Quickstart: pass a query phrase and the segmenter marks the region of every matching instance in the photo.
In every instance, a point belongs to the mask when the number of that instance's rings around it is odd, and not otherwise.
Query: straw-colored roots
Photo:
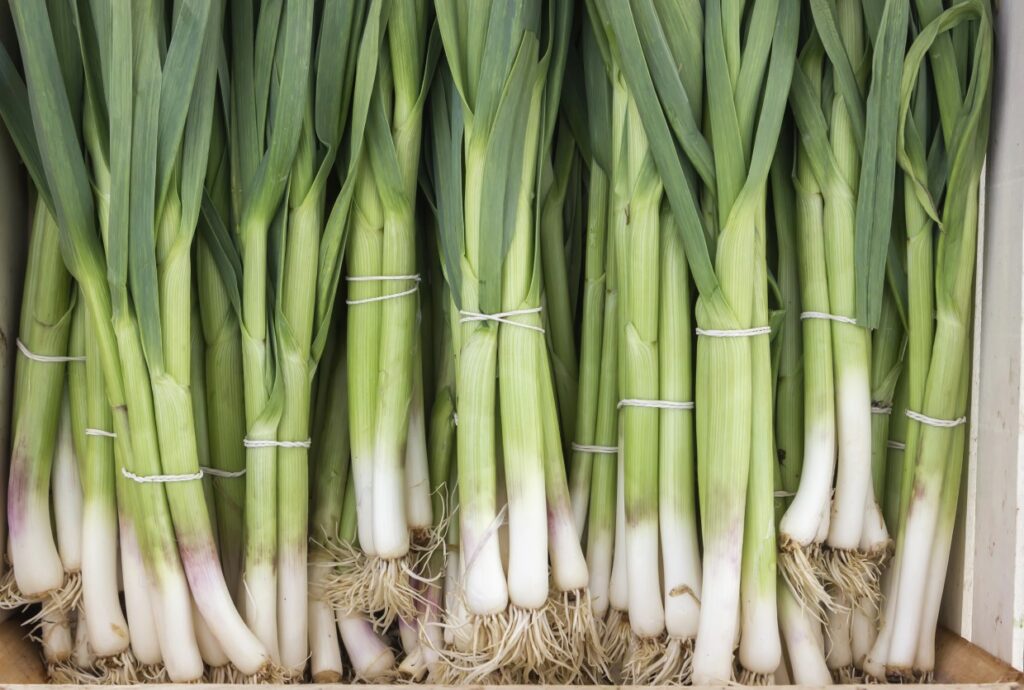
[[[820,621],[825,622],[825,611],[833,609],[834,603],[826,588],[826,571],[820,545],[816,543],[801,545],[791,540],[785,535],[781,535],[777,561],[779,569],[795,598]]]
[[[737,674],[737,680],[738,684],[748,686],[768,686],[773,684],[774,679],[772,674],[757,673],[744,669],[740,669]]]
[[[604,652],[606,667],[609,679],[616,683],[621,682],[622,666],[625,660],[632,634],[627,612],[611,608],[606,617],[601,641]]]
[[[894,552],[895,548],[895,543],[891,538],[884,543],[864,552],[865,558],[876,564],[879,573],[884,573]]]
[[[93,666],[106,684],[119,685],[129,685],[138,683],[139,679],[137,662],[130,649],[114,656],[97,658],[93,661]]]
[[[168,683],[170,680],[165,667],[163,664],[148,664],[138,666],[138,677],[140,682],[149,683]]]
[[[400,559],[384,559],[366,555],[349,544],[335,543],[328,546],[335,565],[325,584],[325,598],[333,608],[346,614],[362,613],[374,616],[375,623],[382,629],[389,627],[398,617],[412,619],[416,617],[418,600],[422,598],[418,591],[412,553]]]
[[[484,616],[470,616],[466,624],[472,628],[467,637],[467,644],[461,649],[447,649],[442,652],[443,665],[433,680],[438,683],[465,684],[487,683],[492,684],[555,684],[579,671],[572,666],[580,660],[570,660],[565,650],[559,649],[559,639],[552,627],[548,606],[530,610],[510,605],[503,613]]]
[[[12,567],[8,568],[0,579],[0,609],[16,609],[35,604],[41,604],[40,610],[28,622],[35,623],[54,612],[69,612],[77,609],[81,598],[81,576],[79,572],[67,573],[63,585],[58,589],[36,596],[26,596],[18,588]]]
[[[10,610],[20,608],[35,603],[35,600],[25,597],[17,586],[12,567],[8,567],[0,578],[0,609]]]
[[[300,681],[301,677],[297,678],[292,674],[286,673],[284,669],[279,665],[271,663],[266,663],[262,669],[255,674],[248,676],[243,676],[233,665],[229,665],[222,667],[229,676],[230,680],[227,682],[251,684],[277,684],[294,683]]]
[[[638,685],[688,685],[692,682],[693,639],[683,639],[672,637],[668,637],[659,643],[661,652],[647,667],[645,674],[629,681],[630,683]]]
[[[556,639],[555,652],[561,655],[569,672],[564,677],[557,675],[552,681],[562,685],[580,682],[598,683],[608,675],[599,627],[594,617],[588,589],[572,591],[551,593],[547,603],[549,623]]]
[[[73,659],[48,664],[47,670],[49,681],[54,684],[109,685],[134,685],[148,679],[140,675],[140,670],[134,657],[129,649],[120,654],[109,657],[95,658],[89,667],[78,666]]]
[[[371,616],[379,629],[387,629],[397,618],[414,619],[419,608],[427,604],[422,594],[423,584],[428,581],[421,573],[436,550],[445,548],[442,529],[416,531],[408,554],[398,559],[386,559],[367,555],[351,544],[336,539],[316,546],[323,552],[325,565],[331,569],[324,585],[323,598],[336,610],[346,613],[363,613]]]
[[[665,655],[665,640],[663,635],[658,637],[642,637],[632,634],[629,640],[627,652],[622,668],[622,684],[633,685],[646,685],[651,683],[651,679],[656,674],[655,667],[660,664]]]
[[[864,674],[853,665],[849,665],[833,670],[833,676],[837,684],[847,685],[850,684],[854,685],[859,684],[863,684],[864,680]]]
[[[854,607],[869,602],[877,606],[881,595],[880,582],[882,570],[879,564],[878,555],[856,550],[831,549],[823,560],[827,573],[827,579]]]

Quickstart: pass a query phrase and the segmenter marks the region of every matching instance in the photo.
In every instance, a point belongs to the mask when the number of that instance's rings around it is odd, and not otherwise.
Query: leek
[[[914,409],[913,381],[908,411],[925,417],[911,418],[905,469],[911,478],[904,483],[905,509],[901,505],[900,523],[885,622],[865,666],[872,675],[920,676],[929,674],[934,664],[934,630],[955,517],[965,434],[961,428],[967,403],[972,301],[981,172],[988,141],[993,51],[991,8],[982,0],[972,0],[940,13],[932,3],[918,3],[918,14],[928,22],[908,50],[901,87],[899,130],[899,162],[914,199],[943,230],[935,248],[934,289],[936,314],[932,347],[928,355],[920,408]],[[946,192],[940,206],[926,165],[925,141],[910,112],[924,58],[930,58],[934,71],[931,85],[937,96],[947,160],[941,171]],[[969,21],[973,50],[958,66],[951,36]],[[915,262],[908,258],[907,267],[910,285],[911,347],[914,339]],[[908,246],[914,231],[908,215]],[[919,365],[911,352],[910,371]],[[965,88],[958,77],[943,78],[963,72]]]
[[[58,227],[41,199],[36,203],[26,273],[26,288],[23,299],[19,339],[23,347],[16,362],[12,438],[7,497],[7,524],[12,570],[7,574],[14,581],[4,587],[10,598],[4,607],[12,607],[26,600],[52,598],[61,601],[65,575],[50,524],[50,478],[65,376],[64,361],[38,361],[27,355],[64,357],[66,353],[72,317],[70,280],[61,258],[58,240]]]
[[[392,8],[383,39],[383,50],[367,128],[368,154],[356,187],[356,211],[352,219],[349,265],[349,323],[348,334],[349,398],[361,402],[350,407],[353,452],[352,463],[358,507],[359,544],[367,558],[353,576],[358,581],[348,609],[371,612],[383,610],[386,623],[397,614],[415,616],[415,594],[408,578],[410,555],[410,516],[416,529],[430,525],[430,516],[406,514],[406,457],[410,453],[422,478],[424,468],[422,428],[409,421],[416,414],[422,419],[422,391],[415,388],[418,335],[415,208],[423,109],[437,53],[428,54],[429,10],[425,2],[402,3]],[[410,426],[416,435],[408,448]]]

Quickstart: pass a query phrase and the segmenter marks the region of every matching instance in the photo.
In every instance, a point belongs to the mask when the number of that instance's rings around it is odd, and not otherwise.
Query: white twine
[[[86,428],[83,433],[87,436],[110,438],[116,438],[116,433],[108,431],[102,429],[90,428]]]
[[[576,452],[580,452],[600,454],[617,454],[619,450],[618,447],[586,444],[580,444],[573,442],[571,445],[571,449]]]
[[[892,406],[883,404],[873,404],[871,407],[871,413],[877,415],[890,415],[892,411]]]
[[[886,446],[890,449],[894,450],[903,451],[906,449],[905,443],[893,440],[888,440]]]
[[[311,438],[304,441],[283,441],[273,440],[251,439],[245,438],[243,441],[243,446],[248,449],[265,448],[277,447],[284,448],[298,448],[309,449],[311,446]]]
[[[656,408],[660,409],[681,410],[692,410],[696,407],[693,401],[680,402],[659,400],[631,399],[623,399],[618,402],[617,409],[625,407]]]
[[[771,326],[762,326],[747,329],[729,330],[703,329],[697,328],[695,333],[699,336],[722,338],[727,338],[750,337],[754,336],[767,335],[771,333]]]
[[[420,283],[421,278],[420,274],[411,274],[409,275],[398,275],[386,276],[382,275],[358,276],[346,276],[346,282],[369,282],[398,281],[413,280]]]
[[[457,412],[452,411],[452,419],[455,426],[458,426],[459,422],[459,420]]]
[[[200,471],[205,475],[221,478],[236,478],[244,476],[246,473],[246,468],[236,471],[223,470],[211,467],[201,466]]]
[[[411,288],[400,292],[365,298],[357,299],[345,299],[346,305],[353,306],[363,304],[374,303],[403,297],[414,294],[418,291],[421,278],[420,274],[409,274],[411,275],[389,276],[350,276],[346,277],[346,281],[351,282],[372,282],[395,281],[414,281],[415,285]]]
[[[776,498],[783,498],[792,497],[796,496],[796,492],[788,491],[775,491],[773,495]]]
[[[192,481],[202,479],[204,474],[202,469],[194,473],[188,474],[166,475],[156,475],[144,476],[138,475],[130,471],[126,468],[122,467],[121,471],[123,476],[137,483],[171,483]]]
[[[30,351],[19,338],[16,338],[16,344],[20,352],[27,358],[33,361],[44,363],[56,363],[79,362],[83,362],[87,359],[83,356],[57,356],[36,354]]]
[[[965,424],[967,420],[966,416],[961,417],[951,420],[946,420],[934,418],[912,410],[908,409],[905,412],[907,417],[920,423],[930,426],[940,428],[953,428]]]
[[[852,325],[858,325],[855,319],[848,317],[821,312],[813,311],[805,311],[801,313],[801,320],[815,319],[818,320],[825,320]]]
[[[539,307],[529,308],[489,314],[460,310],[460,323],[488,321],[524,328],[543,334],[545,332],[542,327],[513,320],[511,317],[540,313],[543,308]]]

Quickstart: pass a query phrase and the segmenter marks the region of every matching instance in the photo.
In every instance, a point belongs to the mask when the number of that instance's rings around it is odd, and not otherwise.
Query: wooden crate
[[[938,688],[988,687],[994,690],[1017,690],[1024,681],[1024,673],[1015,670],[1004,662],[947,630],[941,629],[937,639],[935,684],[921,687]],[[46,682],[45,670],[38,646],[27,638],[27,630],[13,619],[0,623],[0,690],[30,686]],[[394,688],[409,688],[408,684]]]
[[[997,21],[997,62],[991,146],[982,198],[983,219],[979,255],[969,452],[963,480],[962,498],[943,604],[942,625],[937,640],[935,688],[987,687],[1014,690],[1024,682],[1024,675],[1012,667],[1024,668],[1024,377],[1024,129],[1020,126],[1024,103],[1024,0],[995,0],[999,6]],[[14,357],[26,245],[26,182],[12,145],[0,125],[0,449],[0,507],[5,504],[7,454]],[[15,620],[0,621],[0,690],[46,683],[44,668],[37,648]],[[0,0],[0,38],[7,46],[15,45],[6,0]],[[0,531],[5,529],[6,510],[0,510]]]
[[[945,688],[984,687],[996,690],[1017,690],[1024,681],[1024,675],[988,653],[947,630],[941,630],[937,640],[935,685],[921,687],[941,689]],[[13,619],[0,623],[0,690],[28,687],[46,682],[46,675],[38,646],[26,637],[28,631]],[[407,688],[416,686],[402,685],[393,688]],[[77,686],[53,686],[70,688]]]

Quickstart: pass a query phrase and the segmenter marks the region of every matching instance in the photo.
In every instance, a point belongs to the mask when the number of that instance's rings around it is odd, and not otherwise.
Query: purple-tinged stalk
[[[70,278],[62,260],[58,238],[58,226],[40,198],[35,205],[18,339],[24,350],[19,349],[15,366],[15,388],[13,402],[11,449],[6,509],[11,571],[19,598],[38,600],[58,595],[65,582],[65,574],[51,528],[50,507],[50,480],[65,379],[64,361],[38,361],[28,356],[66,357],[72,315]]]

